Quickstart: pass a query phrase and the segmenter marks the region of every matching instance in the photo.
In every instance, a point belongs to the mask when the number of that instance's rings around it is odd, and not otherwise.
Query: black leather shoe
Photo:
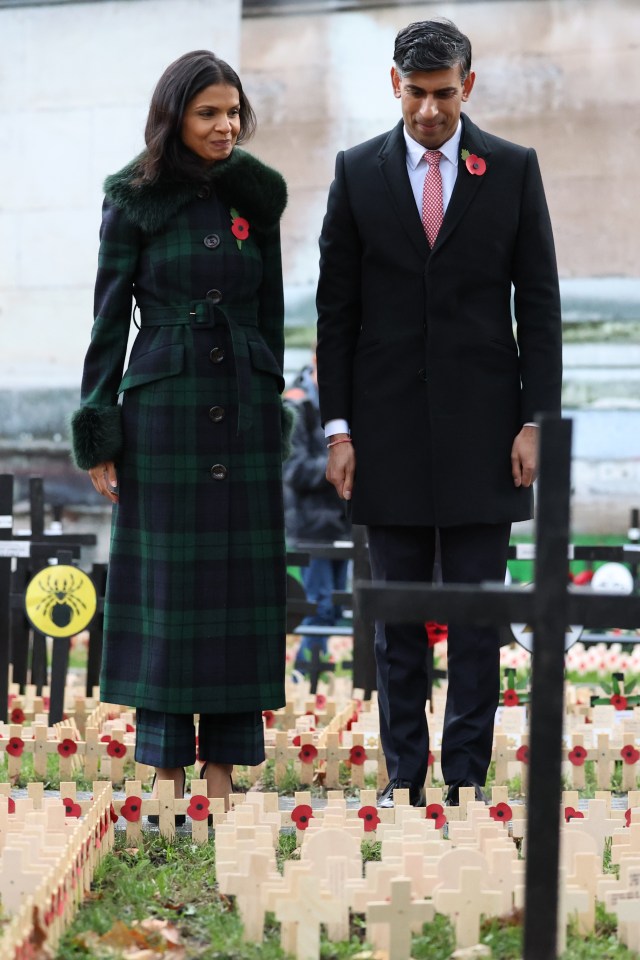
[[[182,814],[177,814],[175,817],[175,827],[184,825],[186,821],[186,815]],[[159,825],[159,815],[149,814],[147,818],[148,822],[152,825],[157,826]],[[186,771],[183,767],[183,797],[186,786]],[[156,781],[156,774],[154,774],[152,785],[152,791]]]
[[[475,800],[488,804],[490,802],[488,797],[481,786],[469,781],[462,781],[457,783],[450,785],[445,801],[445,806],[459,806],[459,789],[462,787],[473,787],[475,791]]]
[[[396,778],[391,780],[381,793],[377,804],[379,808],[393,808],[395,804],[393,795],[395,789],[409,789],[409,794],[410,804],[415,807],[421,807],[425,806],[425,797],[423,789],[409,781]]]

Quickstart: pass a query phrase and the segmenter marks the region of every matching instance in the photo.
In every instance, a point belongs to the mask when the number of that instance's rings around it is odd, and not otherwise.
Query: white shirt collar
[[[459,155],[459,149],[462,131],[462,121],[459,120],[457,128],[451,138],[438,148],[441,152],[453,165],[457,167]],[[423,159],[426,148],[411,137],[404,125],[403,132],[407,149],[407,163],[411,169],[415,169],[420,161]]]

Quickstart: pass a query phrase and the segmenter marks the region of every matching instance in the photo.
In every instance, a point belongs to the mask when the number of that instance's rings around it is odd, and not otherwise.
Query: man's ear
[[[474,85],[476,76],[474,72],[470,72],[467,77],[463,83],[463,87],[461,100],[466,102],[468,100]]]
[[[391,67],[391,80],[395,98],[401,98],[401,78],[395,66]]]

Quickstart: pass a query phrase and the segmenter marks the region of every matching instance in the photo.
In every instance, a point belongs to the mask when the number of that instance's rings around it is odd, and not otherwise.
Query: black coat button
[[[209,249],[214,249],[219,246],[221,241],[219,236],[215,234],[211,234],[206,236],[203,241],[204,245]]]
[[[210,471],[212,479],[217,480],[222,480],[226,479],[228,473],[227,469],[224,465],[220,464],[216,464],[212,466]]]
[[[216,289],[212,289],[206,292],[206,298],[211,301],[215,304],[218,304],[222,299],[222,293]]]
[[[209,199],[211,192],[210,187],[206,185],[202,185],[199,189],[197,193],[197,197],[201,199]]]
[[[215,347],[211,349],[209,356],[210,361],[215,364],[219,363],[223,361],[225,357],[223,349],[219,347]]]
[[[220,422],[224,419],[225,415],[225,409],[221,406],[212,406],[209,411],[209,417],[212,422],[216,423]]]

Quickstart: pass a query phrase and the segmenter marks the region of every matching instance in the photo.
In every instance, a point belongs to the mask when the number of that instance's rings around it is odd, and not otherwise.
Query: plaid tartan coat
[[[206,182],[159,182],[141,187],[132,186],[136,160],[106,181],[95,302],[95,320],[84,368],[80,409],[72,417],[74,460],[83,469],[114,459],[118,472],[120,503],[114,506],[105,611],[101,696],[106,701],[174,713],[232,713],[284,705],[285,615],[285,555],[281,474],[284,323],[279,220],[287,200],[282,176],[238,148],[229,159],[213,166]],[[124,365],[134,296],[140,325],[125,372]]]

